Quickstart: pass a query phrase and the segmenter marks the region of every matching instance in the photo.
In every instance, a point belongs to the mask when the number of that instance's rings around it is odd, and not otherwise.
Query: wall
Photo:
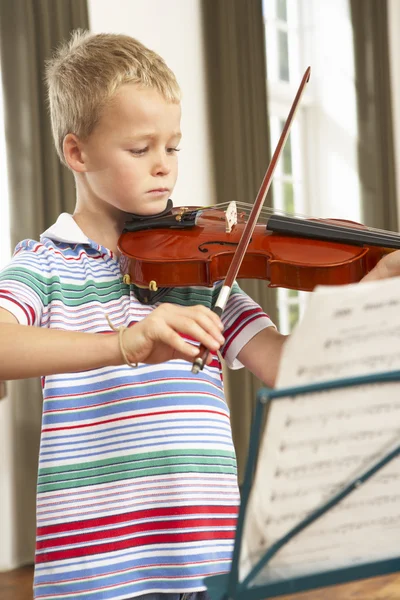
[[[212,181],[210,142],[208,131],[204,57],[201,20],[201,0],[115,0],[111,3],[107,0],[88,0],[90,23],[92,32],[108,32],[129,34],[160,54],[175,73],[183,93],[182,107],[183,111],[182,122],[183,139],[180,145],[182,149],[179,155],[180,173],[173,197],[174,205],[206,205],[215,203],[215,193]]]

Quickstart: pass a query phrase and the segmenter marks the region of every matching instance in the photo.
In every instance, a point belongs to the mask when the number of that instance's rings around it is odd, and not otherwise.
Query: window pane
[[[292,154],[291,137],[290,133],[287,139],[282,153],[283,171],[284,175],[292,175],[293,170],[292,163]],[[280,127],[282,132],[284,125],[285,121],[280,121]]]
[[[288,290],[288,294],[289,298],[295,298],[299,296],[299,294],[297,290]]]
[[[282,81],[289,81],[289,58],[288,39],[288,35],[287,31],[278,30],[278,43],[279,65],[279,79]]]
[[[276,12],[277,14],[278,19],[285,22],[287,21],[287,7],[286,0],[277,0]]]
[[[284,182],[283,184],[284,206],[284,211],[287,213],[294,214],[295,212],[294,193],[293,184],[289,182]]]
[[[299,305],[297,304],[293,304],[289,306],[289,323],[290,331],[293,331],[292,330],[297,323],[299,318]]]

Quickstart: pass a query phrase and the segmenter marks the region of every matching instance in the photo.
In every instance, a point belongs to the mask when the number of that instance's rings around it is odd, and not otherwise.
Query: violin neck
[[[400,235],[393,233],[386,233],[382,232],[378,233],[362,228],[347,226],[337,225],[317,220],[300,219],[278,215],[273,215],[269,217],[266,229],[272,232],[299,237],[330,241],[360,246],[375,246],[400,249]]]

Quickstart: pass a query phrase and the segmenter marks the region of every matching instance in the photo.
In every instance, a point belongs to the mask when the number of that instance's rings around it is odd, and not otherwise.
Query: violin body
[[[230,232],[226,231],[226,213],[217,207],[196,211],[195,207],[185,208],[171,208],[168,214],[179,225],[186,210],[196,215],[191,224],[181,229],[175,229],[171,223],[164,227],[162,223],[132,232],[124,230],[119,239],[118,246],[121,253],[128,257],[126,272],[132,283],[145,288],[200,286],[212,287],[217,281],[224,280],[246,224],[246,215],[239,213],[235,224]],[[315,239],[268,230],[265,224],[257,223],[238,272],[237,278],[267,280],[270,287],[280,287],[311,292],[317,285],[337,285],[357,282],[373,268],[385,253],[391,251],[384,247],[362,244],[344,243],[322,239]]]

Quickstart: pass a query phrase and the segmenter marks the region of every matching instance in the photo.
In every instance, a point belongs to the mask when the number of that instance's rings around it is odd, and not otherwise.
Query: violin
[[[383,256],[394,249],[400,249],[400,238],[398,234],[371,229],[350,221],[335,219],[320,220],[291,216],[264,209],[254,228],[248,245],[237,274],[237,278],[267,280],[270,287],[282,287],[296,290],[311,291],[318,285],[338,285],[358,282],[372,269]],[[246,225],[249,211],[246,205],[227,204],[210,207],[172,207],[171,201],[163,213],[150,217],[134,217],[126,223],[118,243],[119,251],[129,259],[126,263],[125,280],[152,291],[162,288],[181,286],[212,286],[225,277]]]

